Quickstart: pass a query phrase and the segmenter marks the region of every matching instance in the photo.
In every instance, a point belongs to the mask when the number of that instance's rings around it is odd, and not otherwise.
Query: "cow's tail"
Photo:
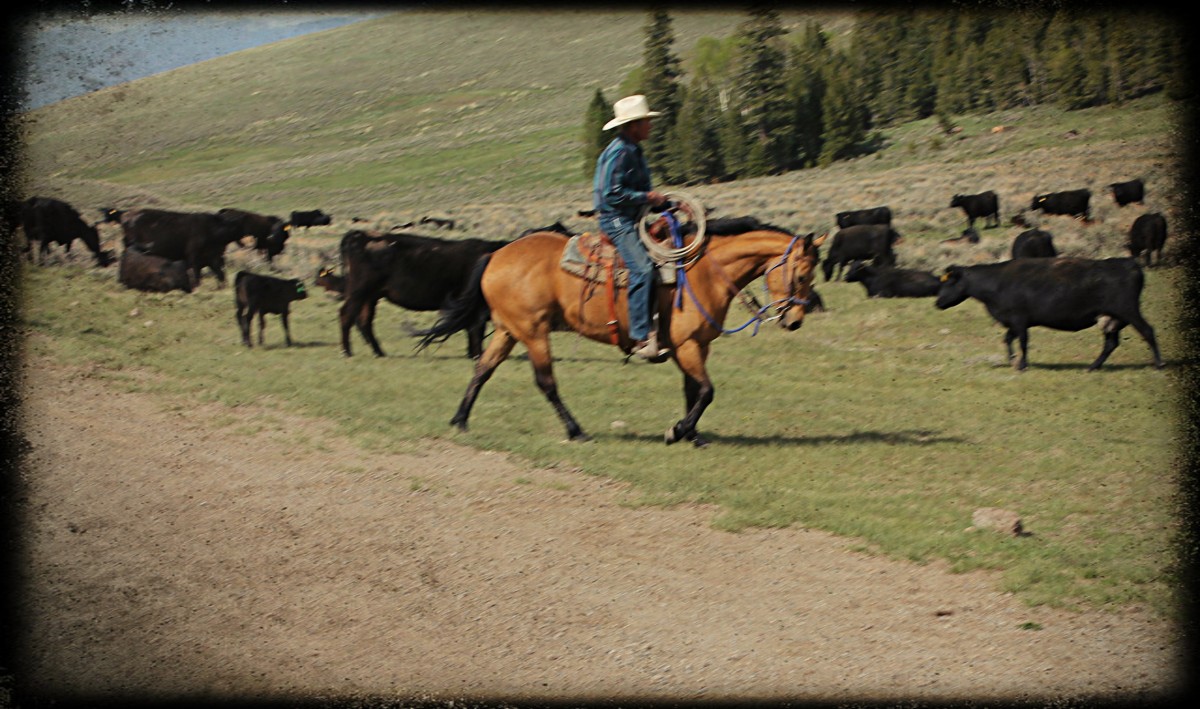
[[[490,253],[482,256],[477,260],[462,291],[456,296],[440,311],[438,320],[429,329],[409,331],[412,336],[421,338],[416,348],[419,351],[432,344],[446,341],[451,335],[485,323],[490,316],[490,308],[483,294],[481,286],[482,276],[492,257]]]

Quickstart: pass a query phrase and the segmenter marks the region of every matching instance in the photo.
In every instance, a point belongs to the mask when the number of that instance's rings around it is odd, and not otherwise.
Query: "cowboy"
[[[656,331],[652,327],[651,296],[654,289],[654,265],[639,235],[637,226],[640,210],[644,205],[659,206],[666,202],[665,194],[651,190],[651,175],[640,144],[651,134],[651,118],[662,114],[651,110],[644,95],[633,95],[621,99],[613,105],[614,117],[602,129],[607,130],[619,127],[619,132],[598,158],[593,183],[593,197],[601,229],[616,247],[628,271],[627,299],[628,303],[629,335],[635,344],[630,353],[646,360],[661,361],[671,350],[659,347]]]

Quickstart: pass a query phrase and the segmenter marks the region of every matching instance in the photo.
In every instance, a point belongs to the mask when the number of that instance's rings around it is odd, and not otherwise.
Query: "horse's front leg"
[[[684,375],[684,392],[687,410],[684,417],[665,433],[665,443],[669,445],[680,440],[691,440],[696,447],[706,446],[709,442],[699,435],[696,429],[699,419],[713,400],[715,390],[707,374],[705,364],[709,349],[707,344],[701,345],[689,340],[674,351],[675,362]]]

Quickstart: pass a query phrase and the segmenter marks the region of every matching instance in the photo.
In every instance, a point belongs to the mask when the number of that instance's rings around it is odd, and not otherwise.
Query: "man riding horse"
[[[643,359],[660,362],[671,350],[659,346],[657,334],[652,327],[654,265],[638,233],[638,218],[643,205],[658,206],[667,202],[665,194],[652,190],[650,171],[640,145],[652,132],[651,118],[662,114],[651,110],[644,95],[635,95],[620,99],[614,105],[614,118],[604,126],[604,131],[619,127],[619,132],[598,158],[593,184],[594,205],[598,213],[600,228],[616,247],[628,271],[627,299],[630,337],[635,343],[630,353]]]

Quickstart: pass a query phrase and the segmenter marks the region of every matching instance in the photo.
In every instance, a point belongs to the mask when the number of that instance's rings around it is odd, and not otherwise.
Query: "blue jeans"
[[[601,229],[615,245],[628,271],[628,288],[627,296],[628,304],[629,336],[635,343],[648,338],[651,325],[651,315],[650,300],[653,287],[654,266],[638,234],[635,220],[612,214],[602,214],[600,218]]]

